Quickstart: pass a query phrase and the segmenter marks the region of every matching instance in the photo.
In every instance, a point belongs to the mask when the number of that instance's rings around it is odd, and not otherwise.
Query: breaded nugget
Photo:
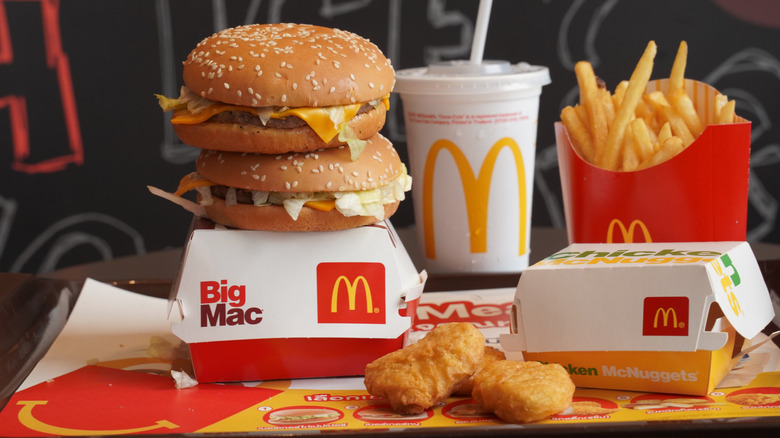
[[[499,360],[505,360],[506,356],[503,352],[493,347],[487,346],[485,348],[485,354],[481,362],[477,367],[477,373],[487,363]],[[459,396],[471,396],[473,388],[473,380],[474,374],[454,388],[452,395]]]
[[[487,364],[475,375],[472,396],[485,410],[491,411],[506,423],[525,423],[538,421],[565,410],[571,404],[575,386],[566,370],[560,364],[542,364],[538,362],[527,362],[504,360]]]
[[[450,396],[454,387],[472,375],[484,355],[485,338],[472,323],[448,323],[437,327],[416,343],[377,359],[366,366],[365,377],[365,386],[370,394],[382,397],[388,401],[395,412],[406,414],[418,414]]]

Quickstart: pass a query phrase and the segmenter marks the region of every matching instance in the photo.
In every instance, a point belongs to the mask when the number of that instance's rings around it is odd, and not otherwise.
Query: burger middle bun
[[[223,199],[215,198],[211,204],[205,207],[207,217],[214,222],[228,227],[247,230],[255,230],[287,232],[336,231],[350,229],[373,224],[380,222],[373,216],[352,216],[346,217],[337,210],[323,211],[310,208],[303,208],[294,221],[283,207],[276,206],[256,207],[251,205],[241,204],[227,205]],[[401,201],[397,201],[391,204],[384,204],[384,212],[385,218],[391,217],[396,211]]]
[[[337,136],[325,143],[307,124],[286,128],[277,128],[254,124],[224,123],[200,123],[198,124],[173,124],[174,130],[181,141],[186,144],[204,149],[269,154],[289,152],[304,152],[322,148],[331,148],[345,143]],[[386,110],[384,106],[379,105],[359,114],[346,125],[354,134],[357,139],[364,140],[371,137],[381,130],[386,120]]]
[[[357,160],[352,160],[349,148],[344,146],[303,153],[259,154],[203,150],[196,161],[196,169],[198,173],[215,183],[240,189],[273,192],[337,192],[375,189],[392,181],[404,171],[404,167],[394,147],[383,135],[377,134],[367,140],[365,148]]]

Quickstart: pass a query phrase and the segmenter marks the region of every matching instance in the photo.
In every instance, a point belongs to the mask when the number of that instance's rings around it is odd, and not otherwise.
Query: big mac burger
[[[307,231],[347,229],[380,221],[392,215],[410,187],[411,179],[391,143],[378,132],[384,124],[395,73],[390,62],[373,43],[350,32],[310,25],[288,24],[261,24],[226,29],[201,41],[183,63],[184,85],[178,98],[157,96],[162,109],[173,112],[171,121],[178,136],[185,143],[202,149],[194,172],[184,177],[174,194],[150,187],[151,191],[217,223],[236,228],[281,231]],[[197,191],[197,203],[180,197],[191,189]]]
[[[337,420],[342,416],[339,411],[328,408],[291,408],[272,411],[268,416],[268,423],[276,425],[294,425],[320,423],[325,423]]]

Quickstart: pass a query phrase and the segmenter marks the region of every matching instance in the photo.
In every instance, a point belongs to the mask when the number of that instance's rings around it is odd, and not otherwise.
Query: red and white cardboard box
[[[562,193],[569,243],[653,242],[728,241],[745,241],[746,235],[750,170],[751,122],[737,115],[733,124],[714,124],[714,102],[720,91],[699,81],[685,80],[686,93],[695,101],[699,116],[707,128],[686,149],[664,163],[641,170],[628,172],[608,170],[592,165],[579,155],[573,146],[565,126],[561,122],[555,125]],[[668,79],[650,81],[647,92],[668,90]]]
[[[417,272],[402,243],[389,221],[380,224],[342,231],[289,233],[194,227],[185,251],[177,283],[173,290],[172,332],[189,345],[196,379],[200,382],[260,380],[361,375],[367,363],[402,346],[412,323],[414,308],[422,292],[426,274]]]
[[[501,335],[500,342],[507,351],[521,351],[525,359],[559,363],[568,369],[576,386],[610,389],[703,395],[712,390],[729,371],[751,340],[772,320],[774,313],[768,291],[750,246],[745,242],[694,242],[688,243],[598,244],[574,244],[542,260],[523,272],[518,283],[513,306],[511,334]]]

